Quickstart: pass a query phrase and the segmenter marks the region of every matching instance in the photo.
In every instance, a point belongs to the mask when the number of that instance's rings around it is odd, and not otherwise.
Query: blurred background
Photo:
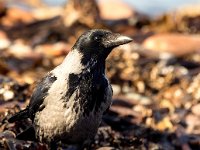
[[[85,31],[96,28],[106,29],[132,37],[135,42],[121,46],[112,52],[107,61],[107,75],[112,85],[114,93],[113,98],[113,104],[108,113],[104,116],[103,121],[96,136],[89,149],[109,150],[114,149],[160,149],[173,150],[177,149],[186,150],[196,150],[200,149],[200,34],[200,0],[169,0],[165,1],[159,0],[96,0],[6,0],[8,1],[0,0],[0,122],[0,149],[48,149],[45,145],[35,142],[15,140],[15,135],[24,130],[30,125],[30,121],[26,120],[13,124],[7,123],[7,118],[12,114],[26,107],[36,82],[40,80],[48,71],[59,65],[68,53],[78,37]],[[69,146],[60,144],[60,148],[64,148],[69,149]]]

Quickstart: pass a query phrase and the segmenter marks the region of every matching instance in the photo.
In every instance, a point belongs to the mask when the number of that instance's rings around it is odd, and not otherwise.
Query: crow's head
[[[73,48],[74,49],[78,50],[81,54],[82,53],[85,60],[89,59],[92,57],[98,58],[96,59],[104,61],[112,50],[114,48],[120,45],[128,43],[132,41],[132,39],[126,36],[121,35],[117,33],[112,33],[111,31],[99,29],[94,29],[86,32],[81,35],[75,44]]]

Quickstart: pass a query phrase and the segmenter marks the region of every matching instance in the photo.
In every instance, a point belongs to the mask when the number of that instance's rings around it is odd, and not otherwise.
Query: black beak
[[[120,45],[126,44],[134,40],[130,38],[126,36],[125,36],[115,33],[110,33],[112,34],[108,34],[104,39],[104,43],[103,41],[105,48],[114,48]]]

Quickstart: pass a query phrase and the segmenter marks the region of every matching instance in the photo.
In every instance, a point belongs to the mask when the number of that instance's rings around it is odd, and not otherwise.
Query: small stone
[[[132,8],[127,4],[122,1],[118,0],[102,0],[98,2],[98,4],[100,11],[100,15],[103,19],[112,20],[116,20],[128,18],[132,17],[134,12]]]
[[[17,40],[13,45],[11,45],[8,51],[8,52],[16,57],[21,58],[25,57],[23,56],[31,55],[32,51],[30,46],[24,44],[21,40]]]
[[[116,148],[112,147],[102,147],[100,148],[96,149],[98,150],[116,150]]]
[[[22,23],[20,22],[26,23],[30,23],[34,21],[35,20],[33,16],[30,11],[27,11],[16,7],[12,7],[8,9],[6,13],[6,15],[2,20],[2,24],[6,26],[13,26],[17,24],[18,23]]]
[[[169,117],[164,117],[161,121],[156,124],[158,130],[162,131],[167,130],[165,129],[172,130],[173,129],[173,125]]]
[[[7,39],[1,39],[0,42],[0,50],[7,48],[8,48],[11,42]]]
[[[159,52],[165,52],[170,53],[177,56],[181,56],[187,54],[197,51],[199,51],[200,47],[199,42],[200,44],[200,36],[198,35],[188,35],[173,33],[166,33],[164,34],[158,34],[151,36],[148,38],[142,43],[143,47],[149,50],[151,50]]]
[[[152,99],[151,99],[148,97],[135,93],[127,93],[126,96],[128,99],[132,99],[133,101],[143,105],[148,105],[152,104]]]
[[[23,40],[19,39],[15,41],[14,44],[11,45],[8,50],[8,53],[12,55],[17,58],[22,59],[26,58],[30,58],[30,60],[37,61],[41,59],[42,58],[41,54],[37,53],[34,51],[32,49],[29,45],[25,44]]]
[[[168,108],[171,113],[172,113],[176,110],[175,109],[174,105],[171,103],[172,102],[166,99],[163,99],[160,103],[160,108]]]
[[[9,47],[11,43],[7,36],[5,32],[0,30],[0,50],[1,50],[5,49]]]
[[[7,139],[10,138],[15,138],[16,136],[14,132],[7,130],[1,133],[0,134],[0,139],[7,138]]]
[[[47,44],[41,45],[36,47],[35,50],[36,52],[42,54],[46,56],[52,57],[56,57],[60,56],[65,55],[70,51],[70,47],[69,45],[62,42],[59,42],[55,44]]]
[[[121,116],[132,116],[136,117],[142,115],[140,113],[135,111],[130,108],[119,106],[111,106],[110,110],[117,113]]]
[[[143,117],[147,117],[148,115],[148,117],[152,116],[152,109],[149,109],[142,105],[138,104],[137,106],[136,104],[133,108],[134,111],[140,113]]]
[[[14,93],[15,92],[11,91],[8,90],[4,92],[3,95],[4,100],[7,101],[13,99],[14,95]]]
[[[194,133],[195,128],[198,129],[200,123],[199,116],[193,115],[194,114],[190,114],[188,115],[187,115],[185,119],[187,126],[187,132],[190,133]],[[198,131],[199,133],[197,134],[200,134],[200,131]]]
[[[191,109],[193,113],[194,114],[200,116],[200,103],[198,104],[193,106]]]
[[[32,13],[34,17],[35,18],[41,20],[49,18],[53,18],[53,17],[62,15],[64,13],[63,8],[55,6],[53,7],[40,7],[36,9],[33,9]]]
[[[117,95],[120,94],[121,90],[120,86],[116,84],[112,84],[113,94],[113,95]]]

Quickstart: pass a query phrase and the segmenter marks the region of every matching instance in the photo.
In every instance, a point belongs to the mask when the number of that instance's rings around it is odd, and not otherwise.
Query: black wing
[[[81,106],[83,106],[81,108],[84,115],[89,115],[89,114],[94,108],[96,112],[97,112],[101,104],[101,103],[105,103],[107,99],[107,91],[110,86],[107,80],[104,76],[103,74],[93,71],[89,72],[87,72],[80,75],[81,74],[72,74],[74,73],[69,74],[69,79],[68,84],[69,82],[69,87],[68,91],[67,91],[64,99],[67,101],[68,101],[74,92],[77,91],[77,93],[74,99],[74,101],[77,101],[78,98]],[[77,107],[75,106],[74,106],[75,108]]]
[[[54,73],[48,73],[37,85],[33,93],[29,104],[26,109],[19,112],[12,116],[8,121],[10,122],[14,122],[18,120],[26,119],[27,118],[31,118],[33,120],[34,117],[36,112],[40,109],[41,109],[41,106],[45,98],[48,94],[48,91],[51,86],[56,80],[57,78],[52,74]]]
[[[41,105],[42,105],[44,100],[48,94],[48,90],[49,90],[51,86],[57,79],[53,73],[48,73],[38,84],[32,95],[28,108],[29,108],[29,114],[31,119],[33,119],[36,112],[40,109],[41,109]]]

